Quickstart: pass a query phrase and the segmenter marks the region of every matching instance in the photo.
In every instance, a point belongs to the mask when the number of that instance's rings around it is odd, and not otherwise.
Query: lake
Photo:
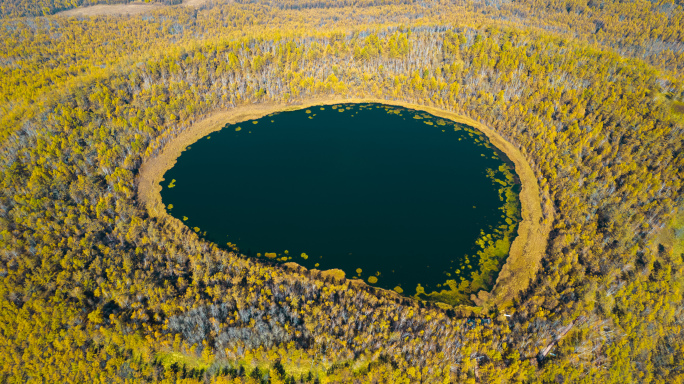
[[[509,160],[477,129],[420,111],[380,104],[336,104],[276,113],[261,118],[228,125],[188,146],[164,177],[161,195],[168,212],[206,239],[249,256],[281,262],[295,262],[309,269],[342,269],[348,278],[359,278],[371,285],[424,299],[456,304],[468,304],[470,293],[491,288],[506,258],[520,218],[519,183]]]

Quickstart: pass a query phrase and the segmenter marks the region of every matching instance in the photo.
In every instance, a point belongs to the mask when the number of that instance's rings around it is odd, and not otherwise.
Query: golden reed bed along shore
[[[519,149],[509,142],[494,130],[470,118],[451,112],[432,107],[391,100],[368,98],[344,98],[336,99],[327,98],[307,100],[298,104],[252,104],[212,113],[183,131],[164,145],[159,154],[144,161],[138,176],[138,196],[151,216],[179,221],[166,213],[161,197],[163,175],[174,166],[178,158],[186,148],[205,136],[221,129],[226,125],[259,118],[274,113],[307,108],[319,105],[331,105],[345,103],[377,103],[408,108],[425,112],[476,128],[485,134],[493,145],[503,152],[515,164],[515,171],[520,179],[522,187],[519,195],[522,219],[518,226],[518,233],[511,245],[508,257],[500,272],[491,292],[480,291],[477,296],[473,295],[472,299],[479,306],[486,308],[493,306],[508,306],[520,291],[526,289],[536,273],[545,251],[553,217],[553,209],[549,203],[542,206],[541,192],[534,171]]]

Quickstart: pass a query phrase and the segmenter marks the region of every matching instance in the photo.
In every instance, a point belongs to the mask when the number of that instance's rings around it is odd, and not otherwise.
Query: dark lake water
[[[308,268],[345,270],[347,278],[378,279],[372,285],[390,289],[401,287],[405,294],[414,295],[419,283],[426,293],[448,289],[472,278],[485,265],[480,260],[487,246],[507,247],[499,241],[505,238],[508,244],[519,219],[514,209],[518,203],[515,183],[505,158],[478,130],[419,111],[378,104],[340,104],[279,113],[225,127],[199,140],[184,151],[173,168],[164,175],[162,198],[170,214],[182,220],[205,238],[225,247],[237,247],[245,255],[299,263]],[[483,283],[490,288],[506,256],[500,253],[496,258],[495,272],[490,272]]]

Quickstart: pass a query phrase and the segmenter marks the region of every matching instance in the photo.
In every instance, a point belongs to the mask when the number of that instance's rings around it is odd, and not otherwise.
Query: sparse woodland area
[[[345,1],[271,1],[208,3],[201,8],[167,7],[146,15],[96,18],[13,17],[36,14],[36,2],[3,4],[0,41],[0,382],[122,382],[141,381],[230,383],[375,382],[438,382],[503,383],[507,382],[676,383],[684,381],[684,255],[655,240],[683,203],[684,138],[684,8],[675,1],[577,2]],[[510,304],[484,309],[477,318],[465,317],[460,308],[445,309],[429,304],[232,254],[198,238],[192,230],[174,221],[151,217],[136,198],[138,169],[178,134],[212,112],[255,103],[296,104],[310,99],[368,97],[417,103],[463,114],[490,126],[523,151],[555,212],[548,248],[536,278]]]

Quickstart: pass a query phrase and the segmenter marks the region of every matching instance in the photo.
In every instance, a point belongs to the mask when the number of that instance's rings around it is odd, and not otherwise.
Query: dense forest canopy
[[[684,259],[682,205],[684,110],[684,10],[678,1],[585,2],[307,1],[208,2],[199,8],[172,6],[132,17],[25,17],[52,13],[85,3],[2,2],[0,41],[0,377],[3,382],[183,381],[188,382],[681,382],[684,378]],[[177,221],[151,215],[136,195],[140,167],[182,132],[215,112],[254,105],[295,105],[317,99],[346,99],[363,97],[424,105],[467,116],[492,128],[520,150],[535,172],[553,227],[536,277],[510,302],[476,308],[443,307],[358,286],[343,279],[273,265],[219,249]]]

